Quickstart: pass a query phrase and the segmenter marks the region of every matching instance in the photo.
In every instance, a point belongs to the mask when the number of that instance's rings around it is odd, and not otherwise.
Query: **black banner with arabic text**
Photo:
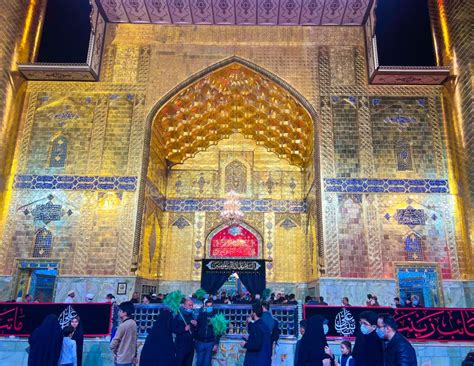
[[[3,303],[0,303],[0,336],[29,336],[42,322],[45,317],[50,314],[54,314],[58,316],[58,321],[62,327],[69,324],[70,320],[76,316],[79,316],[83,326],[85,337],[105,336],[110,333],[111,303],[79,303],[75,304],[57,303]]]
[[[328,338],[352,338],[358,335],[359,329],[359,314],[367,310],[371,310],[378,314],[388,313],[393,316],[397,323],[399,332],[409,339],[419,341],[461,341],[474,342],[474,309],[468,308],[464,309],[452,308],[401,308],[377,307],[370,307],[314,306],[304,306],[303,313],[305,319],[315,315],[321,315],[329,321],[329,327]]]
[[[223,273],[230,275],[234,273],[243,274],[254,274],[265,275],[265,260],[229,260],[211,259],[203,260],[202,267],[202,274],[204,275],[208,274]]]

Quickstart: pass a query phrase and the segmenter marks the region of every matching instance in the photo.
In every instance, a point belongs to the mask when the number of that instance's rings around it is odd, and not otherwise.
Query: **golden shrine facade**
[[[228,191],[238,192],[245,216],[242,222],[261,239],[255,256],[266,261],[266,277],[269,289],[299,295],[320,294],[334,304],[346,295],[361,305],[366,293],[376,293],[381,303],[388,305],[398,293],[413,291],[407,287],[421,275],[439,305],[471,306],[474,296],[472,230],[472,168],[466,162],[473,159],[463,139],[473,134],[466,121],[465,97],[449,79],[444,85],[377,85],[368,82],[372,63],[366,37],[370,26],[282,26],[107,24],[94,36],[103,35],[99,81],[73,81],[64,73],[58,73],[57,80],[35,80],[18,72],[16,62],[30,62],[34,56],[38,10],[33,1],[28,7],[3,3],[2,9],[18,21],[17,28],[1,29],[2,43],[17,45],[5,51],[4,68],[11,70],[12,83],[2,80],[2,126],[0,137],[4,167],[1,200],[0,292],[2,300],[24,296],[40,283],[49,287],[49,296],[60,302],[72,288],[80,298],[91,292],[101,299],[109,292],[128,298],[132,292],[166,292],[179,289],[188,294],[199,288],[202,260],[210,257],[209,244],[212,235],[226,224],[219,214]],[[467,72],[462,59],[454,60],[453,49],[465,47],[448,30],[449,13],[438,11],[438,64],[450,66],[452,74]],[[42,272],[55,271],[54,277]]]

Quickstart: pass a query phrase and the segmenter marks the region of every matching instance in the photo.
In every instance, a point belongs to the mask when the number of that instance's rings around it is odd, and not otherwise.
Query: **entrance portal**
[[[143,222],[138,271],[140,277],[160,281],[165,289],[176,287],[175,281],[186,282],[192,292],[206,270],[203,261],[224,259],[228,262],[250,260],[259,262],[259,272],[266,275],[257,290],[243,278],[248,274],[229,268],[219,280],[219,287],[209,287],[215,292],[235,271],[249,291],[256,293],[263,291],[266,280],[277,282],[307,282],[316,270],[317,243],[310,244],[308,225],[318,225],[315,206],[308,213],[306,203],[313,196],[311,202],[319,202],[316,163],[313,120],[315,113],[310,104],[286,83],[274,75],[244,60],[236,59],[220,63],[183,83],[156,105],[152,114],[146,184],[143,190],[144,214],[139,217]],[[246,222],[229,227],[220,215],[226,196],[231,191],[238,192]]]

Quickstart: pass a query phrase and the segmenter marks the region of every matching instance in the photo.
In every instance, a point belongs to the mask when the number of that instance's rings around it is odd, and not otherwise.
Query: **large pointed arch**
[[[311,129],[305,133],[309,136],[308,144],[301,144],[301,141],[294,141],[299,144],[304,148],[311,144],[310,149],[307,149],[303,160],[298,158],[294,159],[283,156],[285,151],[282,152],[282,145],[285,149],[284,143],[279,145],[280,151],[277,148],[273,149],[273,141],[270,137],[268,144],[262,143],[266,148],[287,159],[293,164],[302,167],[310,163],[312,169],[316,170],[313,175],[315,182],[310,194],[315,194],[317,201],[321,202],[320,185],[319,143],[320,129],[319,119],[315,109],[308,101],[308,100],[289,84],[278,76],[252,62],[236,56],[233,56],[214,64],[198,72],[179,84],[159,100],[152,108],[147,117],[146,121],[144,155],[139,187],[139,193],[137,227],[141,227],[144,197],[147,178],[147,174],[150,163],[150,157],[152,150],[152,139],[157,137],[153,132],[153,127],[157,122],[157,117],[167,104],[174,100],[177,96],[185,94],[186,90],[190,88],[201,80],[212,74],[233,66],[244,68],[252,72],[258,77],[273,85],[273,87],[282,90],[285,95],[286,100],[297,106],[303,113],[307,114]],[[140,240],[140,234],[135,237],[134,254],[136,256],[139,250]],[[166,164],[171,165],[181,162],[179,160],[171,161],[168,159]],[[250,131],[237,131],[245,134],[247,132],[252,133],[251,128]],[[194,152],[190,152],[185,158],[192,156]],[[322,224],[318,216],[318,227]],[[219,138],[226,138],[225,133]],[[183,135],[188,131],[180,131]],[[274,129],[282,128],[276,125]],[[260,135],[267,133],[260,131]],[[196,152],[201,151],[197,148]],[[161,139],[160,143],[164,143]]]

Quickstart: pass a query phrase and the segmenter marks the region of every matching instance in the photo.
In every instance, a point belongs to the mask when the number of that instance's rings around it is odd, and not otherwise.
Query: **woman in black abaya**
[[[326,319],[319,315],[317,315],[307,319],[307,325],[298,350],[298,362],[297,366],[323,366],[323,360],[331,357],[325,353],[325,348],[327,344],[324,328],[324,324],[328,322]]]
[[[142,350],[140,358],[140,366],[176,366],[176,353],[172,335],[172,325],[173,317],[171,312],[166,310],[162,310],[159,315],[147,337]]]
[[[45,318],[40,326],[33,331],[29,338],[29,342],[30,348],[28,360],[28,366],[47,366],[58,365],[61,350],[63,341],[63,332],[58,320],[57,315],[51,314]]]
[[[77,364],[78,366],[82,366],[84,335],[83,326],[79,316],[77,316],[71,320],[70,325],[74,328],[74,332],[72,338],[76,342]]]

